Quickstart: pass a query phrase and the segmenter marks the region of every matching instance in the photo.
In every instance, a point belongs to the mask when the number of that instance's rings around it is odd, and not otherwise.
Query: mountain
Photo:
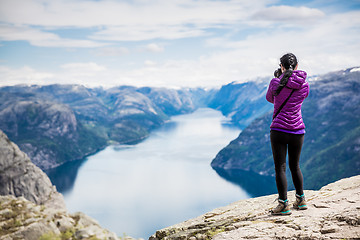
[[[156,88],[144,87],[136,90],[141,93],[150,99],[152,103],[159,107],[160,110],[165,114],[169,116],[184,114],[191,112],[198,107],[194,101],[195,95],[188,90],[180,90],[161,88]]]
[[[299,211],[291,209],[292,214],[288,216],[273,216],[269,214],[269,210],[277,205],[274,201],[276,194],[243,200],[238,201],[226,206],[221,207],[197,217],[157,231],[148,239],[153,240],[178,239],[187,239],[191,240],[202,239],[225,240],[238,239],[236,240],[247,239],[310,239],[314,240],[333,239],[360,239],[360,213],[359,209],[360,193],[360,175],[349,178],[343,179],[325,186],[318,191],[306,190],[307,201],[309,208],[304,211]],[[289,200],[292,203],[295,199],[295,190],[289,194]]]
[[[261,78],[251,81],[243,83],[238,83],[234,82],[224,86],[222,86],[220,90],[216,92],[210,100],[208,106],[215,109],[220,110],[223,114],[231,118],[233,123],[237,125],[242,129],[249,125],[253,120],[267,112],[271,109],[271,105],[267,103],[265,97],[270,77],[268,78]]]
[[[101,149],[112,143],[133,144],[147,137],[152,130],[158,128],[173,115],[189,113],[200,107],[209,107],[219,110],[244,130],[229,146],[219,153],[212,165],[220,174],[220,169],[231,169],[232,173],[221,172],[221,176],[229,176],[236,181],[233,170],[239,169],[270,176],[274,175],[269,138],[269,129],[272,105],[266,101],[265,96],[270,78],[260,78],[253,81],[242,83],[233,82],[218,89],[207,90],[203,89],[175,89],[122,86],[109,89],[97,88],[89,88],[79,85],[68,85],[28,86],[22,85],[0,88],[0,128],[27,153],[35,164],[43,169],[50,169],[72,160],[80,159]],[[358,68],[354,68],[312,78],[310,96],[305,101],[303,107],[304,117],[307,130],[302,159],[303,168],[311,183],[304,182],[313,189],[334,180],[357,173],[359,168],[356,159],[358,155],[356,139],[359,116],[355,114],[358,110],[359,74]],[[327,174],[331,169],[320,162],[331,156],[331,167],[338,166],[335,171],[343,172],[337,175]],[[317,184],[317,176],[309,173],[317,172],[323,178]],[[353,168],[349,170],[349,164],[355,162]],[[339,161],[345,157],[347,161]]]
[[[69,161],[83,158],[97,151],[114,142],[125,144],[135,143],[148,136],[151,131],[160,126],[173,115],[193,112],[197,107],[193,102],[193,94],[187,90],[176,90],[157,88],[138,88],[127,86],[122,86],[109,89],[95,88],[93,89],[78,85],[66,85],[30,86],[20,85],[0,88],[0,127],[23,151],[27,153],[35,164],[43,169],[50,169]]]
[[[51,239],[103,239],[116,240],[118,239],[116,235],[103,228],[94,220],[82,213],[69,214],[65,206],[64,200],[62,196],[51,183],[46,174],[39,168],[32,163],[27,155],[19,149],[17,145],[10,141],[4,133],[0,130],[0,227],[0,239],[23,239],[28,240]]]
[[[35,164],[43,169],[54,167],[69,159],[77,159],[94,152],[98,149],[104,147],[106,143],[106,139],[100,137],[94,132],[85,127],[83,123],[78,121],[75,113],[68,105],[50,100],[38,97],[32,94],[14,93],[0,93],[0,128],[30,156]]]
[[[310,94],[303,104],[302,111],[306,129],[305,139],[302,151],[300,163],[304,177],[304,187],[308,189],[316,189],[330,182],[347,177],[360,174],[360,94],[360,75],[359,68],[351,68],[346,70],[335,72],[320,76],[310,82]],[[274,169],[269,134],[272,111],[258,118],[242,131],[238,137],[222,150],[218,154],[211,164],[214,169],[229,170],[239,169],[269,176],[274,176]]]

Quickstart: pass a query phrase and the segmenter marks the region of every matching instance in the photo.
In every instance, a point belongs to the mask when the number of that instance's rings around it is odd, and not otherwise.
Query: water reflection
[[[243,189],[249,194],[253,197],[257,197],[277,193],[276,183],[275,182],[275,178],[270,176],[263,176],[253,172],[236,169],[223,169],[217,168],[219,169],[214,169],[219,175],[228,181],[233,183],[239,186]]]
[[[77,177],[79,168],[83,165],[82,164],[86,162],[86,159],[82,160],[78,160],[70,162],[68,162],[56,168],[44,171],[46,172],[46,173],[49,177],[51,181],[56,187],[58,191],[65,195],[70,192],[72,191],[75,182]]]

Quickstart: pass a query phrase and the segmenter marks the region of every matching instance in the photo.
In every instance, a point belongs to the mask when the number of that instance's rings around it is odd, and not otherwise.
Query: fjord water
[[[111,146],[79,162],[68,163],[48,173],[53,182],[64,195],[67,207],[70,212],[80,211],[94,218],[104,227],[116,233],[121,237],[124,233],[133,237],[146,239],[157,230],[203,214],[215,208],[227,205],[232,202],[250,197],[249,193],[237,185],[225,180],[211,168],[210,163],[217,153],[240,133],[240,129],[226,123],[226,119],[220,112],[206,108],[202,108],[191,114],[177,116],[173,118],[159,129],[153,131],[147,139],[135,145],[119,145]]]

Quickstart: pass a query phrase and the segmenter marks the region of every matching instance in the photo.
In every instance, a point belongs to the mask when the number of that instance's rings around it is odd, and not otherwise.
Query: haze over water
[[[220,112],[207,108],[198,110],[192,114],[177,116],[160,128],[152,133],[145,141],[133,146],[111,146],[89,157],[83,162],[74,178],[74,182],[69,189],[62,191],[68,208],[70,212],[80,211],[94,218],[104,227],[116,233],[120,237],[124,233],[133,237],[146,239],[157,230],[198,216],[214,209],[241,199],[250,198],[249,194],[240,187],[229,182],[220,177],[210,166],[211,161],[221,149],[238,136],[240,129],[226,124],[226,118],[222,116]],[[60,170],[55,181],[61,180],[68,171]],[[63,166],[69,170],[71,166]],[[62,190],[62,185],[57,187]]]

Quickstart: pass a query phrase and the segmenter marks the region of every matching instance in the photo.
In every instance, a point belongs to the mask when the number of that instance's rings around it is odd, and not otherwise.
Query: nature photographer
[[[286,158],[288,152],[289,163],[292,179],[296,192],[296,200],[293,204],[294,209],[305,210],[307,207],[303,190],[303,176],[299,164],[301,151],[304,140],[305,128],[301,112],[301,107],[303,102],[309,93],[309,85],[306,79],[307,75],[306,71],[298,70],[298,61],[295,55],[289,52],[280,58],[280,68],[274,71],[274,77],[270,82],[266,96],[267,101],[274,104],[273,120],[270,126],[270,137],[275,169],[276,183],[279,196],[278,199],[278,206],[270,211],[272,215],[290,215],[291,211],[287,197]]]

